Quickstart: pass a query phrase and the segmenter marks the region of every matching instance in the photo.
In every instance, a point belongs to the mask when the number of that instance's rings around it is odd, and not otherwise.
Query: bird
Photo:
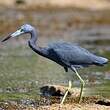
[[[80,94],[79,93],[79,98],[78,102],[80,103],[82,101],[82,97],[83,89],[85,85],[85,84],[84,80],[83,80],[78,72],[78,69],[81,68],[85,67],[89,67],[90,65],[103,66],[108,63],[108,59],[104,57],[100,56],[98,56],[92,53],[86,49],[76,44],[68,42],[62,41],[55,42],[50,44],[46,47],[42,47],[38,46],[37,42],[38,38],[38,32],[35,28],[35,27],[29,24],[24,24],[14,32],[10,34],[6,37],[1,40],[1,42],[4,42],[11,38],[18,37],[21,35],[26,34],[30,34],[30,38],[28,42],[29,47],[36,53],[42,56],[55,62],[64,68],[65,72],[68,72],[68,69],[72,70],[76,74],[80,81],[81,85]],[[72,87],[72,82],[73,81],[69,80],[69,84],[68,88],[63,97],[60,104],[63,104],[69,91]]]

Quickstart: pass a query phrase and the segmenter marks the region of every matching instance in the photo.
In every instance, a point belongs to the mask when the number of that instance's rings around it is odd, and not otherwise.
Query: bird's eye
[[[21,29],[21,33],[22,32],[25,30]]]

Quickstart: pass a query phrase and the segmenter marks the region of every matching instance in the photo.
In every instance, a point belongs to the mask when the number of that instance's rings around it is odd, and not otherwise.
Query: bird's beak
[[[1,42],[4,42],[12,37],[10,34],[9,36],[5,37]]]
[[[5,42],[6,41],[12,37],[16,37],[22,34],[24,34],[24,31],[20,31],[22,30],[20,29],[15,32],[11,34],[4,38],[1,42]]]

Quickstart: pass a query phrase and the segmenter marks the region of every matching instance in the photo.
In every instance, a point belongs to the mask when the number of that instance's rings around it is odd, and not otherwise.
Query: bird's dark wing
[[[71,44],[73,43],[61,42],[56,42],[58,43],[54,43],[50,45],[49,44],[49,49],[52,50],[52,51],[55,56],[56,57],[58,57],[58,59],[56,58],[56,60],[60,59],[61,61],[68,65],[77,65],[86,66],[92,64],[97,60],[97,56],[91,53],[87,50],[77,45]]]

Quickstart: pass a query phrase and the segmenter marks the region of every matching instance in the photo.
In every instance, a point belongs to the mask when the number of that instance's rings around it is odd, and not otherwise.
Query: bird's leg
[[[72,82],[69,80],[69,86],[65,94],[64,95],[60,104],[62,105],[63,104],[65,100],[67,95],[68,95],[68,93],[72,86]]]
[[[73,72],[74,71],[80,80],[81,84],[81,89],[80,93],[79,102],[80,103],[82,99],[82,94],[85,83],[83,79],[81,77],[77,71],[75,67],[72,66],[71,68]]]

